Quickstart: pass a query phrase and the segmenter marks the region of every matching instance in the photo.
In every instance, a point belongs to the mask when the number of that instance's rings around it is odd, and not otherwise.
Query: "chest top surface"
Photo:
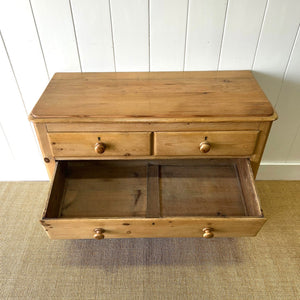
[[[28,118],[34,122],[68,122],[72,121],[77,122],[93,121],[98,122],[142,122],[173,121],[194,122],[244,120],[274,120],[277,115],[253,76],[251,71],[202,71],[200,72],[149,72],[127,73],[56,73],[53,77]]]

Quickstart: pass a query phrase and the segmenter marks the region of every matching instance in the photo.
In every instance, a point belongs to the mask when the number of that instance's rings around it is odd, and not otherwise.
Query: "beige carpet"
[[[0,183],[1,253],[0,299],[231,299],[300,299],[299,218],[300,182],[286,182],[266,181],[257,183],[258,190],[265,213],[269,220],[256,238],[228,238],[207,240],[194,238],[168,239],[144,239],[110,240],[50,241],[37,221],[41,215],[49,184],[45,182]]]

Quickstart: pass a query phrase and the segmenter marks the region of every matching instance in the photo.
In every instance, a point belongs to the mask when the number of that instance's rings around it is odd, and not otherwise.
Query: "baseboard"
[[[260,165],[256,180],[300,180],[300,163],[280,163],[264,162]]]

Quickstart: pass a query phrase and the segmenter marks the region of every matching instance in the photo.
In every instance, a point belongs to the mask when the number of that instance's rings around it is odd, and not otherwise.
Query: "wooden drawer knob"
[[[96,143],[95,145],[95,149],[94,147],[96,153],[101,154],[105,152],[106,147],[105,143],[101,142],[100,143]]]
[[[94,233],[94,238],[98,240],[104,239],[104,235],[102,234],[106,231],[104,229],[100,228],[96,228],[95,230],[94,228],[95,235]]]
[[[205,153],[209,152],[211,148],[211,146],[209,142],[205,141],[203,142],[201,142],[200,145],[200,152]]]
[[[209,239],[209,238],[213,238],[214,236],[213,231],[212,233],[213,229],[211,228],[203,228],[203,237]]]

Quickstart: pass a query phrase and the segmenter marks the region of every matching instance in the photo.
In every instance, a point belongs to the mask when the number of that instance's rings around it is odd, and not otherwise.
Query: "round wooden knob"
[[[104,229],[100,228],[96,228],[95,230],[94,228],[95,235],[94,233],[94,238],[98,240],[104,239],[104,235],[102,234],[106,231]]]
[[[203,230],[204,234],[203,232],[203,237],[208,239],[209,238],[213,238],[214,236],[213,231],[212,233],[213,229],[211,228],[204,228]]]
[[[105,143],[101,142],[100,143],[96,143],[95,145],[95,149],[94,147],[96,153],[101,154],[105,152],[106,147]]]
[[[201,142],[200,145],[200,152],[205,153],[209,152],[211,148],[211,146],[209,142],[205,141],[203,142]]]

